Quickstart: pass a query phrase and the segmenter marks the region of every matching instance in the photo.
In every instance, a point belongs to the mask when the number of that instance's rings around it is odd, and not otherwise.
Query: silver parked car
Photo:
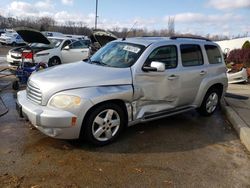
[[[88,61],[83,61],[51,68],[37,72],[31,75],[26,90],[18,92],[17,103],[17,108],[21,116],[27,117],[35,127],[48,136],[65,139],[85,138],[92,143],[98,145],[105,145],[116,139],[123,129],[127,126],[142,122],[150,121],[190,110],[196,109],[203,115],[209,116],[214,113],[227,88],[226,68],[221,51],[218,45],[204,38],[188,39],[176,37],[167,38],[161,37],[141,37],[137,38],[119,39],[108,43],[94,54]]]

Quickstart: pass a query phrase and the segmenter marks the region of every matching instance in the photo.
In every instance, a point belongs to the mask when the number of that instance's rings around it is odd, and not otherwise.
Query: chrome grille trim
[[[27,98],[32,101],[38,104],[41,104],[42,102],[42,94],[39,88],[40,87],[38,87],[33,83],[29,81],[28,81],[26,90],[27,94]]]

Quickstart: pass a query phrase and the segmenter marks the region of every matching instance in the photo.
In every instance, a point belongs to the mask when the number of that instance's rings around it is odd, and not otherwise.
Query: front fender
[[[75,89],[71,90],[67,90],[58,92],[51,97],[50,100],[54,96],[59,94],[74,95],[81,97],[82,101],[84,101],[83,105],[79,108],[78,112],[74,111],[71,111],[75,114],[79,117],[80,117],[81,121],[83,120],[85,115],[88,111],[90,109],[94,106],[102,102],[113,100],[119,100],[123,101],[127,108],[127,112],[129,117],[129,121],[131,118],[131,112],[130,114],[131,108],[131,104],[130,106],[133,96],[133,89],[132,85],[119,85],[115,86],[108,86],[92,87]]]

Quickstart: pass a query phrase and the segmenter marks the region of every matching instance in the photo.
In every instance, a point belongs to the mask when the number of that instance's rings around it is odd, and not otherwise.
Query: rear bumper
[[[247,82],[248,80],[248,76],[247,72],[245,68],[244,67],[241,71],[233,73],[228,73],[227,75],[228,79],[228,83],[236,83]]]
[[[34,103],[28,100],[26,96],[26,91],[20,91],[19,93],[18,91],[17,101],[17,105],[21,108],[18,108],[22,111],[20,113],[25,117],[39,130],[45,134],[51,137],[57,138],[68,139],[75,139],[79,138],[81,123],[79,120],[74,124],[73,122],[72,124],[72,118],[77,118],[77,116],[67,111],[65,111],[57,109],[53,109],[46,106],[42,106]]]

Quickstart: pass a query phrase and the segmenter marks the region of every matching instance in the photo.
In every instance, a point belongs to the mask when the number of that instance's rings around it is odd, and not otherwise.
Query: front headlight
[[[77,96],[69,95],[57,95],[53,97],[50,101],[49,105],[50,105],[57,108],[62,109],[67,109],[76,107],[80,106],[81,102],[81,98]]]

